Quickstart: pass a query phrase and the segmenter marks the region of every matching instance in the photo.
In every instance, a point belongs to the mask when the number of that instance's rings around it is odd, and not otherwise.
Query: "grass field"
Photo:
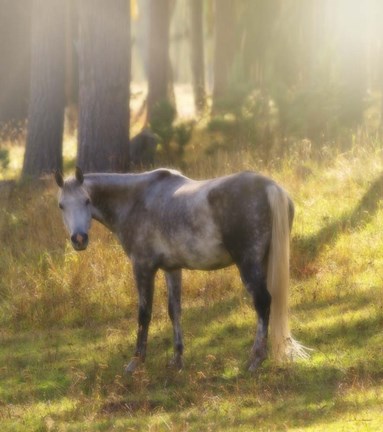
[[[55,199],[56,189],[51,178],[39,183],[15,185],[10,193],[0,193],[0,408],[1,431],[220,431],[375,431],[382,430],[383,418],[383,152],[379,142],[368,141],[345,154],[327,155],[312,160],[309,155],[291,154],[287,159],[266,167],[258,162],[253,152],[246,150],[193,159],[186,169],[188,175],[201,178],[247,169],[260,170],[278,180],[290,193],[297,207],[292,242],[291,326],[296,339],[315,350],[310,360],[279,366],[269,361],[253,376],[245,370],[255,328],[255,317],[248,297],[234,268],[213,272],[184,272],[183,325],[185,336],[185,369],[178,374],[164,367],[172,353],[171,326],[167,317],[166,292],[162,275],[158,275],[146,365],[132,376],[123,376],[123,366],[134,352],[137,300],[129,263],[115,239],[103,227],[93,224],[88,251],[75,253],[67,240]],[[10,168],[1,175],[3,179],[17,177],[23,148],[12,146]]]

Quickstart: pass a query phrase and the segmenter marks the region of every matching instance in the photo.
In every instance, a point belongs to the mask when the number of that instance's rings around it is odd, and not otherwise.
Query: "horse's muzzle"
[[[88,244],[88,235],[85,233],[76,233],[72,235],[71,238],[72,245],[75,250],[80,251],[85,250]]]

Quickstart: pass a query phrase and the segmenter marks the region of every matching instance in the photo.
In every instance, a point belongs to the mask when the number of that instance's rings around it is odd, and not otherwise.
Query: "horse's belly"
[[[227,251],[219,247],[214,248],[208,248],[199,252],[201,253],[195,252],[191,254],[186,253],[181,255],[183,259],[183,263],[182,267],[192,269],[208,270],[212,270],[222,268],[232,264],[232,259],[230,255]]]
[[[215,239],[190,237],[181,241],[161,242],[158,249],[160,253],[162,266],[165,268],[182,268],[206,270],[211,270],[226,267],[234,263],[231,256],[221,243]]]

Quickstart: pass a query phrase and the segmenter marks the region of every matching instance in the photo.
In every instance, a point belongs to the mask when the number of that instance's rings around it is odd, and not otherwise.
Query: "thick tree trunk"
[[[214,76],[213,99],[213,111],[219,110],[220,103],[227,95],[229,88],[230,73],[232,68],[235,50],[235,0],[215,0],[215,31],[214,54]]]
[[[150,0],[149,21],[150,24],[149,29],[148,83],[148,101],[147,105],[148,115],[148,122],[151,123],[153,119],[153,115],[158,105],[164,102],[169,102],[169,84],[171,81],[169,63],[169,32],[171,7],[170,0]]]
[[[203,42],[204,38],[203,31],[203,0],[191,0],[190,5],[191,31],[191,62],[193,82],[194,100],[197,112],[202,112],[206,104],[205,83],[204,62],[204,46]]]
[[[31,0],[16,1],[6,0],[0,0],[0,57],[1,61],[0,74],[0,122],[2,125],[10,122],[24,120],[27,116],[28,104],[27,104],[29,89],[30,56],[31,22]]]
[[[62,168],[62,146],[65,100],[64,91],[65,61],[65,14],[63,10],[63,4],[61,0],[34,0],[33,5],[31,73],[30,96],[28,116],[27,142],[22,173],[23,177],[38,177],[53,170]]]
[[[78,57],[76,47],[79,35],[78,7],[75,2],[75,0],[66,0],[67,5],[66,10],[66,88],[66,100],[69,105],[76,104],[78,103]]]
[[[130,0],[80,0],[79,6],[79,137],[77,164],[86,172],[93,171],[126,171],[128,167],[129,149],[129,125],[130,43]]]

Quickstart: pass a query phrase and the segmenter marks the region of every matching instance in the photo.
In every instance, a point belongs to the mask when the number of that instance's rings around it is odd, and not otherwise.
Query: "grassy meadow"
[[[197,138],[190,143],[184,173],[195,178],[211,177],[245,169],[260,171],[275,178],[289,191],[296,205],[296,217],[293,230],[291,266],[291,324],[295,338],[314,350],[310,359],[280,366],[269,361],[253,376],[245,369],[255,330],[255,318],[250,299],[242,286],[235,268],[212,272],[184,272],[183,325],[185,336],[185,369],[180,372],[169,371],[165,366],[172,353],[171,325],[167,315],[166,291],[163,275],[158,274],[146,365],[132,376],[123,376],[123,366],[133,353],[135,344],[137,299],[129,262],[114,237],[95,222],[91,229],[89,250],[77,254],[70,246],[56,202],[56,188],[51,177],[37,183],[25,183],[0,188],[0,422],[2,431],[255,431],[382,431],[383,412],[383,145],[367,135],[346,152],[334,154],[324,147],[314,158],[301,142],[283,159],[266,164],[257,159],[256,151],[246,148],[206,155]],[[2,180],[18,178],[23,150],[21,145],[4,143],[10,151],[10,165],[0,176]],[[74,137],[66,136],[66,163],[69,171],[73,164]]]

